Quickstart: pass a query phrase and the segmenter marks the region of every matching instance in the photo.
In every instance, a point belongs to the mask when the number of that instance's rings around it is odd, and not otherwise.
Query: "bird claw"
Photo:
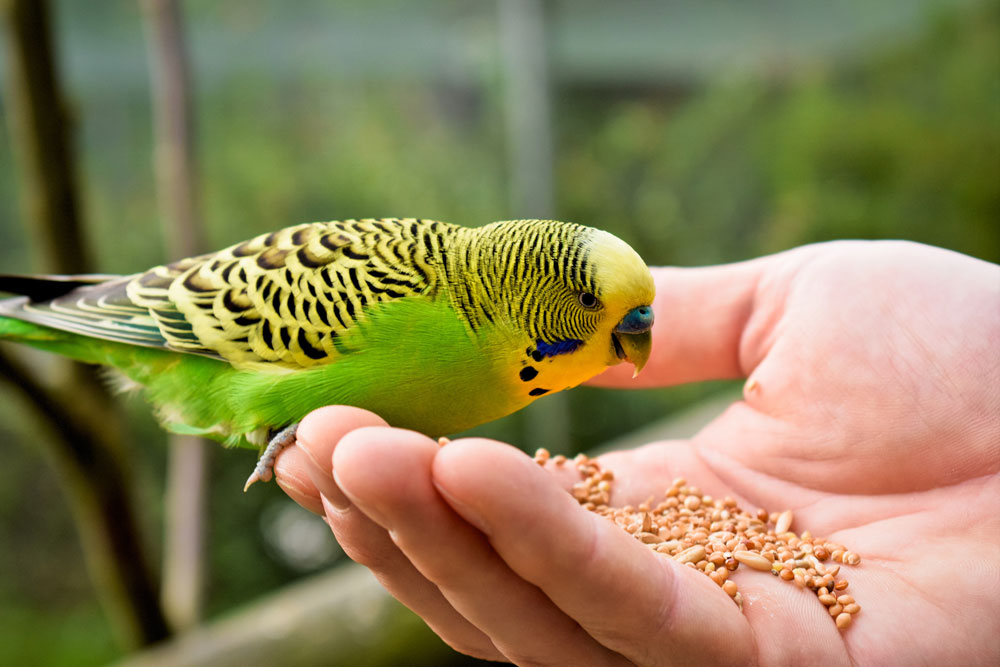
[[[271,468],[259,463],[247,480],[243,490],[245,494],[251,486],[259,481],[266,482],[270,481],[272,479],[273,475]]]
[[[298,423],[294,423],[283,429],[273,436],[259,458],[254,470],[248,478],[243,488],[246,493],[251,486],[259,481],[268,482],[273,478],[273,467],[279,453],[285,448],[295,442]]]

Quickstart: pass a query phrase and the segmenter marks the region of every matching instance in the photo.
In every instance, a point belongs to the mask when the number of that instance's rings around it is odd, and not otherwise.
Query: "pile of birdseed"
[[[704,573],[723,589],[742,610],[743,600],[736,583],[728,577],[742,565],[765,572],[814,592],[841,630],[849,627],[860,608],[851,595],[843,593],[849,584],[845,578],[837,579],[842,565],[860,565],[861,557],[842,545],[812,536],[808,530],[797,534],[791,531],[793,512],[770,513],[763,509],[754,514],[743,511],[731,497],[717,499],[705,494],[682,478],[675,479],[661,500],[654,505],[653,497],[638,506],[612,507],[608,506],[614,474],[609,470],[602,470],[597,461],[581,454],[572,460],[582,479],[572,487],[572,494],[583,507],[614,522],[652,550]],[[534,458],[541,466],[550,460],[559,467],[568,460],[560,454],[552,458],[547,450],[539,448]]]

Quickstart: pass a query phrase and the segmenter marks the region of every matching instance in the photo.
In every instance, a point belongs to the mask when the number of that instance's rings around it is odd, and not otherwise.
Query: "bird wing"
[[[24,295],[0,301],[0,315],[15,318],[90,337],[149,347],[164,347],[167,342],[156,322],[149,312],[128,300],[124,289],[131,276],[90,275],[76,276],[34,276],[4,275],[0,278],[0,291]]]
[[[427,243],[426,233],[441,234],[444,224],[408,219],[381,219],[302,224],[263,235],[215,253],[186,259],[138,274],[80,287],[47,302],[17,301],[21,313],[13,316],[89,336],[219,358],[239,367],[307,368],[332,361],[345,351],[339,338],[373,305],[398,298],[429,294],[436,289],[438,268],[433,249],[440,249],[440,243]]]

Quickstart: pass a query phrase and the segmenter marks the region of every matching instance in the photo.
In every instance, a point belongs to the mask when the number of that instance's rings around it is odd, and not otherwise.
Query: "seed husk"
[[[675,479],[659,501],[652,496],[637,506],[611,507],[609,503],[614,476],[611,470],[602,470],[598,462],[581,454],[571,459],[582,480],[572,488],[572,494],[583,507],[611,521],[643,543],[653,552],[675,559],[679,564],[702,572],[725,590],[741,610],[744,598],[730,575],[742,565],[772,574],[813,592],[835,620],[837,628],[845,629],[860,608],[852,596],[839,594],[849,586],[845,579],[837,579],[842,565],[858,565],[861,557],[842,545],[813,536],[808,530],[798,535],[790,530],[794,518],[791,511],[769,512],[762,508],[752,512],[742,510],[732,498],[714,498],[682,478]],[[541,465],[550,462],[558,467],[569,462],[563,455],[551,456],[547,451],[539,450],[534,459]]]
[[[753,569],[761,571],[771,571],[771,562],[757,552],[749,551],[739,551],[734,554],[734,558],[741,563]]]
[[[776,534],[780,534],[788,532],[792,524],[793,518],[793,514],[790,510],[786,510],[780,514],[775,522],[774,531]]]
[[[705,549],[703,545],[694,545],[675,555],[676,560],[681,563],[695,563],[705,558]]]

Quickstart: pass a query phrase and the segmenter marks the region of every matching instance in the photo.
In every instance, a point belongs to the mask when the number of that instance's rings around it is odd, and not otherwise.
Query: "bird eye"
[[[596,308],[599,304],[598,299],[591,293],[583,292],[578,295],[578,302],[585,308],[591,309]]]

